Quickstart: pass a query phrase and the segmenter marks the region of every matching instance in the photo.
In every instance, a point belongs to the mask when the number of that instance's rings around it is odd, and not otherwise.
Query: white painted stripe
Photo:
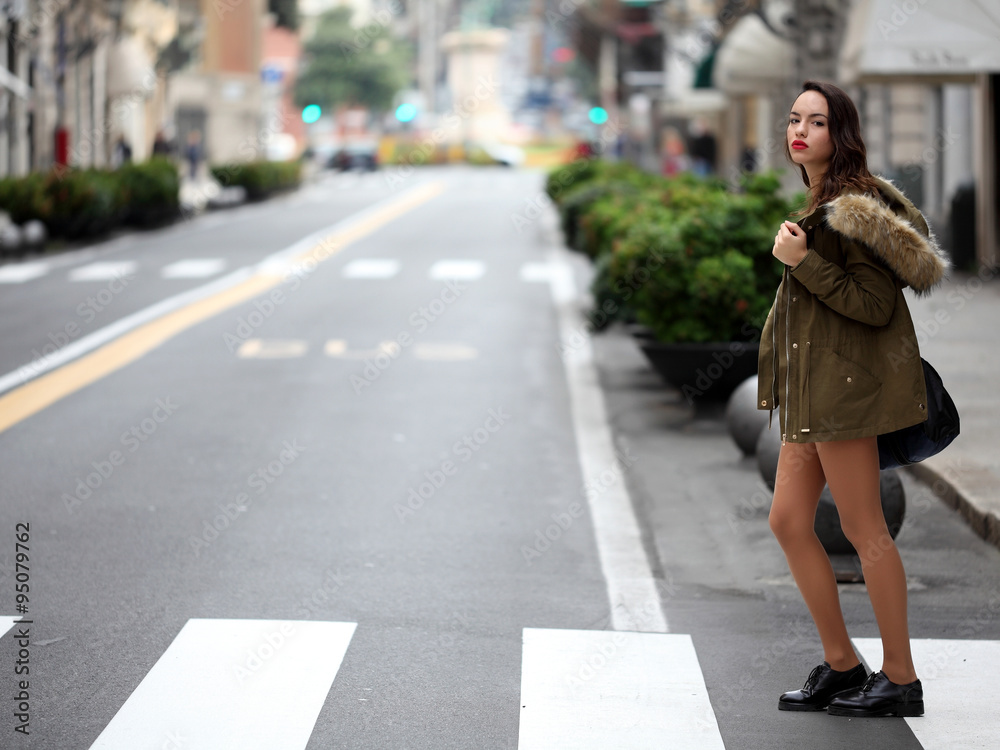
[[[437,280],[474,280],[482,277],[486,269],[485,262],[474,260],[442,260],[434,263],[429,272],[430,278]]]
[[[996,700],[992,693],[1000,667],[1000,641],[929,639],[911,639],[911,647],[914,664],[924,692],[925,716],[905,719],[908,725],[924,750],[951,750],[955,748],[1000,748],[1000,724],[997,720]],[[882,640],[875,638],[853,638],[853,642],[870,669],[877,671],[882,667]]]
[[[166,266],[161,271],[161,277],[167,279],[190,278],[206,278],[221,272],[226,267],[226,260],[219,258],[204,258],[200,259],[184,259]]]
[[[414,345],[414,356],[420,360],[443,361],[454,361],[475,359],[478,355],[478,349],[461,343],[441,342],[424,342]]]
[[[30,362],[0,377],[0,393],[6,392],[88,353],[131,330],[171,312],[235,286],[256,274],[285,276],[289,272],[299,269],[310,272],[308,264],[292,262],[295,257],[310,250],[330,236],[349,231],[352,227],[363,224],[389,206],[407,200],[410,195],[424,192],[435,183],[421,183],[398,195],[389,196],[370,207],[307,236],[289,246],[266,257],[254,266],[240,268],[225,276],[161,301],[109,325],[62,348],[50,355]]]
[[[119,279],[133,275],[137,267],[137,261],[104,261],[93,263],[73,269],[69,274],[69,280],[75,282],[102,281]]]
[[[304,356],[308,350],[308,342],[304,340],[249,339],[238,348],[236,353],[241,358],[277,359],[296,358]]]
[[[689,635],[603,631],[525,629],[523,635],[520,724],[518,750],[607,750],[612,747],[633,750],[725,750],[692,640]]]
[[[191,619],[184,627],[98,738],[90,750],[129,750],[175,746],[190,750],[218,750],[223,747],[244,750],[298,750],[305,748],[355,629],[357,623],[293,621]]]
[[[390,259],[356,259],[346,264],[342,270],[342,276],[346,278],[373,278],[380,279],[389,278],[398,273],[400,266],[398,261]]]
[[[49,263],[41,261],[12,264],[0,267],[0,283],[22,283],[44,275],[49,271],[50,267]]]
[[[567,250],[554,243],[551,255],[551,289],[559,321],[560,347],[569,389],[578,455],[586,486],[602,487],[600,491],[587,492],[587,499],[595,533],[600,562],[607,585],[611,607],[612,625],[615,629],[648,632],[667,632],[668,626],[645,552],[625,480],[625,473],[618,459],[608,422],[603,396],[594,364],[588,325],[582,314]],[[544,216],[551,233],[557,225],[557,219],[550,206]],[[617,478],[615,482],[595,481],[609,471]]]
[[[16,620],[21,619],[20,615],[16,617],[10,616],[0,616],[0,637],[7,633],[15,624]]]
[[[552,270],[550,264],[546,262],[529,262],[523,264],[520,269],[519,276],[522,281],[533,282],[550,282],[552,277]]]

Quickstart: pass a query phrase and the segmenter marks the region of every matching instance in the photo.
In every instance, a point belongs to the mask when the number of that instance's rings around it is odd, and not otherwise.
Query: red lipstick
[[[791,148],[795,150],[802,150],[808,148],[807,144],[801,140],[794,140],[791,145]]]

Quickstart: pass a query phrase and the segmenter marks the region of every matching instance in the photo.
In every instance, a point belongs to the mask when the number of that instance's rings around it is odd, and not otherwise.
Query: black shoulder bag
[[[885,470],[916,463],[939,453],[960,434],[960,420],[957,408],[945,388],[939,375],[927,361],[921,358],[926,388],[928,417],[924,422],[877,437],[880,469]]]

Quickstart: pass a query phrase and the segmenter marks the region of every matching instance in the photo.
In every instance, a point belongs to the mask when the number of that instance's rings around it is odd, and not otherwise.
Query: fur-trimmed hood
[[[869,195],[854,193],[844,193],[826,205],[825,222],[833,230],[868,247],[906,284],[919,293],[925,292],[942,280],[950,265],[947,256],[938,245],[920,211],[888,180],[876,176],[884,203]]]

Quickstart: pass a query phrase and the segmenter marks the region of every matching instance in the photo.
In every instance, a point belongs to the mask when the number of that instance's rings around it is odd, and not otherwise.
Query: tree
[[[375,16],[370,22],[359,28],[351,26],[352,9],[339,7],[321,15],[315,34],[305,47],[304,68],[297,78],[295,94],[298,105],[317,104],[327,109],[342,105],[363,106],[375,111],[384,111],[390,107],[397,92],[411,84],[414,68],[412,51],[408,45],[392,38],[388,28],[389,14]]]

